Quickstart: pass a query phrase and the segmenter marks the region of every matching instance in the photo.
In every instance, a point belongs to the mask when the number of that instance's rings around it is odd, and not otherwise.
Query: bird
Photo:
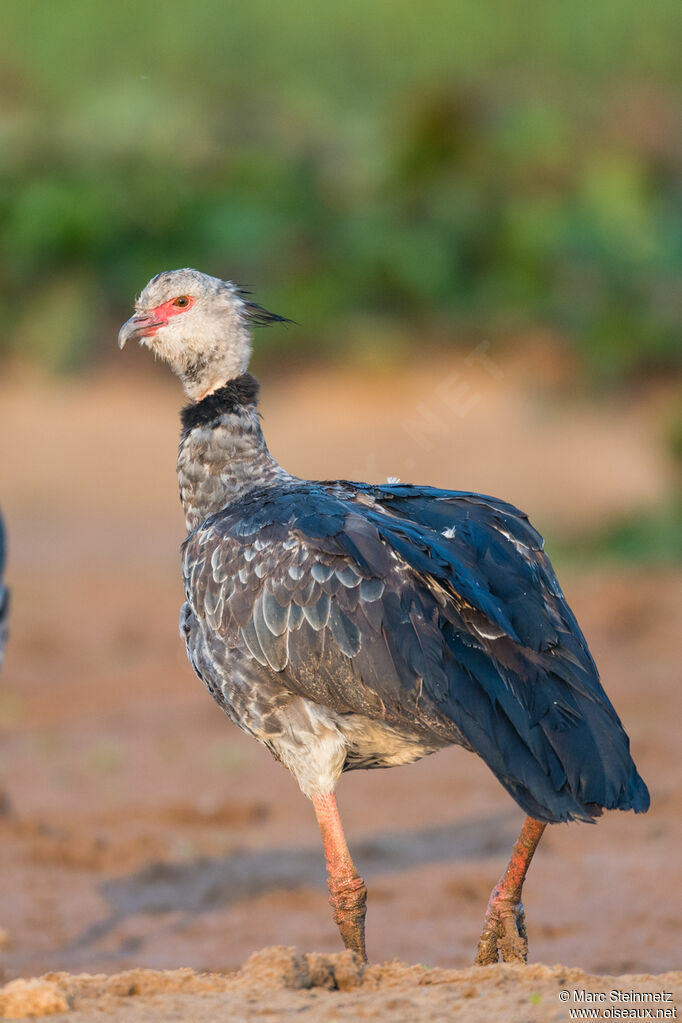
[[[2,515],[0,513],[0,668],[2,667],[8,632],[9,606],[9,590],[3,581],[5,562],[5,534]]]
[[[606,808],[646,812],[650,795],[631,758],[629,740],[604,690],[584,636],[563,595],[541,538],[525,514],[508,502],[482,494],[391,482],[384,485],[340,480],[312,481],[293,476],[269,454],[258,413],[259,383],[248,371],[254,328],[288,321],[252,301],[251,293],[232,282],[187,268],[158,273],[145,287],[117,338],[120,349],[133,338],[165,362],[180,379],[189,402],[182,408],[177,474],[187,531],[181,554],[185,597],[178,626],[194,671],[231,720],[261,743],[292,773],[303,794],[312,801],[324,848],[331,909],[345,946],[366,962],[365,924],[367,889],[352,860],[337,807],[335,788],[344,771],[406,765],[454,744],[478,754],[526,815],[507,867],[491,894],[475,956],[475,963],[527,962],[528,946],[522,891],[529,864],[548,823],[593,820]]]

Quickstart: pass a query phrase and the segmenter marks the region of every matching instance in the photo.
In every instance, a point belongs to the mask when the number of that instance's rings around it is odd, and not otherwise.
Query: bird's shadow
[[[78,956],[107,936],[126,919],[141,914],[159,915],[172,914],[197,915],[270,892],[295,889],[308,885],[325,888],[325,868],[321,845],[290,846],[260,850],[237,850],[224,857],[200,857],[188,863],[153,862],[129,876],[105,881],[98,889],[112,908],[108,916],[90,925],[63,950]],[[474,859],[507,854],[518,834],[518,813],[511,811],[469,819],[454,825],[382,833],[353,842],[353,859],[365,879],[384,874],[400,872],[431,863]],[[126,947],[119,950],[120,956],[131,950]],[[175,916],[172,929],[178,926]]]

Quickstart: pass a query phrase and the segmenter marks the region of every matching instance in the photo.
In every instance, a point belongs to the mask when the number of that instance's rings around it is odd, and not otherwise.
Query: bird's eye
[[[173,300],[172,305],[178,308],[186,308],[190,303],[190,298],[187,296],[179,296]]]

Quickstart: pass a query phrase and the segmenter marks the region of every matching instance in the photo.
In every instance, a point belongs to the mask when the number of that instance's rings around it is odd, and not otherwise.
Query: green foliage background
[[[28,352],[52,368],[79,366],[113,344],[111,334],[148,278],[159,269],[190,264],[251,286],[261,302],[300,322],[300,329],[263,335],[260,343],[338,353],[357,346],[421,344],[424,336],[450,344],[471,329],[517,339],[527,327],[548,326],[578,348],[593,379],[610,382],[680,365],[680,271],[682,267],[680,105],[682,10],[679,0],[621,0],[436,2],[427,0],[220,3],[5,0],[0,38],[0,292],[4,311],[0,353]]]

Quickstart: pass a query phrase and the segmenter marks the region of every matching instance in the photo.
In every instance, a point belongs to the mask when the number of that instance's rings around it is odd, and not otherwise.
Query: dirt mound
[[[468,1023],[491,1018],[568,1019],[570,1008],[597,1004],[603,1007],[672,1009],[682,993],[682,973],[597,977],[561,966],[499,966],[461,970],[432,969],[396,963],[364,967],[351,952],[330,955],[298,953],[294,948],[276,947],[254,953],[239,972],[229,975],[195,973],[192,969],[165,971],[135,969],[112,975],[52,973],[36,979],[11,981],[0,993],[0,1009],[5,1019],[67,1014],[70,1023],[102,1018],[113,1021],[179,1020],[210,1021],[220,1018],[236,1023],[262,1014],[280,1019],[296,1014],[297,1019],[357,1020],[368,1016],[388,1021],[432,1021],[453,1018],[465,1010]]]

